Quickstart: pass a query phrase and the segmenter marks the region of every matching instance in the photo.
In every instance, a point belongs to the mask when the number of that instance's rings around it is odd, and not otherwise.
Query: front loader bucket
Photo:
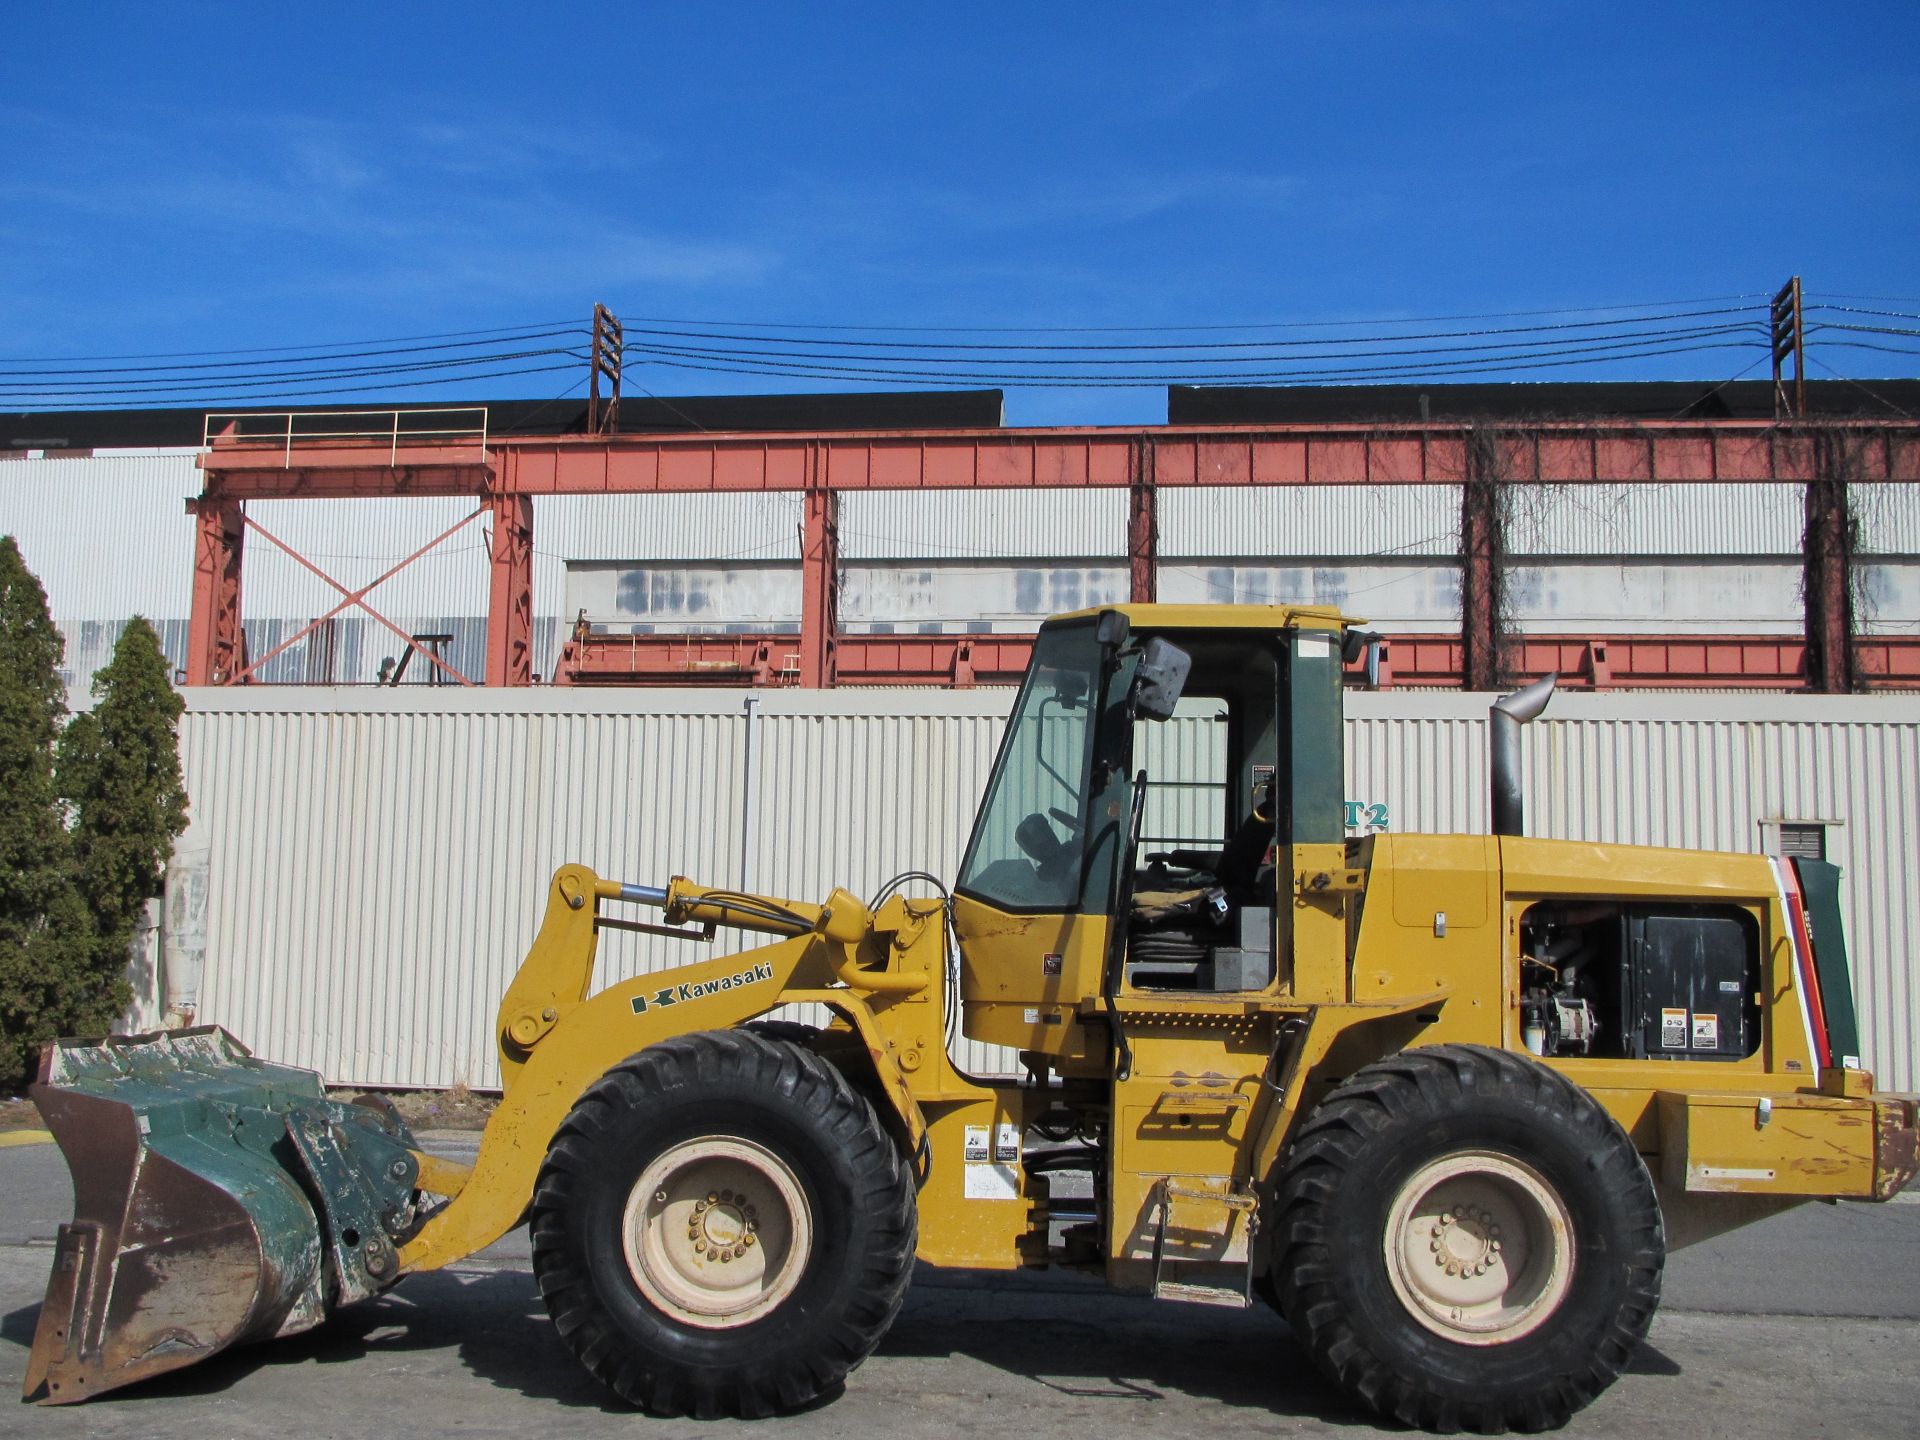
[[[261,1062],[218,1026],[176,1032],[50,1044],[42,1054],[38,1083],[29,1091],[67,1160],[73,1182],[76,1216],[58,1231],[54,1263],[25,1376],[24,1395],[47,1403],[71,1403],[199,1360],[235,1343],[302,1331],[320,1323],[331,1306],[376,1293],[398,1278],[394,1247],[414,1223],[412,1139],[392,1111],[328,1101],[314,1072]]]

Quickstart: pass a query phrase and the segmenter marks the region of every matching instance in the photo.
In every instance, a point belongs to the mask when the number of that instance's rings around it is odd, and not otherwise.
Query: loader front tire
[[[1649,1174],[1627,1135],[1590,1094],[1536,1061],[1513,1053],[1462,1044],[1410,1050],[1359,1070],[1323,1100],[1292,1143],[1275,1195],[1274,1284],[1283,1316],[1320,1369],[1355,1398],[1405,1424],[1446,1432],[1538,1431],[1561,1425],[1616,1379],[1648,1331],[1658,1301],[1665,1249],[1661,1216]]]
[[[833,1390],[874,1348],[900,1310],[917,1244],[915,1194],[910,1174],[872,1109],[830,1065],[792,1042],[739,1030],[683,1035],[650,1047],[614,1068],[584,1094],[550,1145],[530,1210],[534,1269],[546,1306],[563,1340],[589,1371],[631,1404],[656,1415],[755,1418],[804,1405]]]

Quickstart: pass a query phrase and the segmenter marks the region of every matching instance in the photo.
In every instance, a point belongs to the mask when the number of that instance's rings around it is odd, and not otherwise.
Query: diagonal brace
[[[424,646],[367,602],[366,596],[405,567],[426,554],[485,512],[483,505],[358,589],[350,591],[252,518],[243,515],[243,524],[256,532],[345,598],[338,604],[250,664],[228,683],[241,684],[262,666],[344,611],[357,606],[400,638],[406,646],[462,684],[473,686],[474,682]]]

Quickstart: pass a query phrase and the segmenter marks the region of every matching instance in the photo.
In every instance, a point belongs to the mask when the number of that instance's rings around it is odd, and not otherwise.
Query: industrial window
[[[1818,822],[1782,822],[1779,826],[1779,854],[1784,857],[1822,861],[1826,860],[1826,825]]]

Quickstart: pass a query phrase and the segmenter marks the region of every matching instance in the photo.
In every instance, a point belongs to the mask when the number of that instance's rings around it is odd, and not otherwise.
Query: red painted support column
[[[802,598],[799,684],[811,688],[824,688],[835,684],[835,642],[839,572],[837,529],[837,494],[821,482],[823,458],[816,446],[810,457],[809,485],[805,492],[802,543]]]
[[[1501,687],[1500,614],[1504,559],[1504,538],[1500,504],[1500,466],[1496,442],[1489,436],[1475,431],[1467,444],[1467,471],[1462,486],[1461,535],[1461,602],[1462,686],[1469,690],[1493,690]]]
[[[526,686],[532,684],[533,544],[533,501],[526,495],[494,494],[487,501],[492,513],[491,568],[485,683],[494,686]]]
[[[1844,438],[1824,432],[1815,439],[1815,475],[1805,484],[1804,591],[1807,679],[1810,689],[1823,693],[1849,693],[1855,689],[1852,579],[1853,538],[1848,489],[1849,458]]]
[[[1135,603],[1153,603],[1157,598],[1157,523],[1154,449],[1151,440],[1143,440],[1134,446],[1129,491],[1129,529],[1128,546],[1130,581],[1130,602]]]
[[[244,526],[240,502],[204,494],[189,504],[197,518],[186,683],[192,685],[223,685],[245,668],[241,602],[241,585]]]

